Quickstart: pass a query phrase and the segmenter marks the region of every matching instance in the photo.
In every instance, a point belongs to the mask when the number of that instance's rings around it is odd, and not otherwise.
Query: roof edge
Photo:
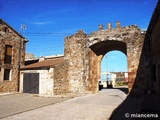
[[[0,17],[0,21],[4,23],[6,25],[12,30],[19,36],[24,39],[25,43],[26,42],[30,41],[28,40],[23,36],[14,29],[7,23],[1,18]]]

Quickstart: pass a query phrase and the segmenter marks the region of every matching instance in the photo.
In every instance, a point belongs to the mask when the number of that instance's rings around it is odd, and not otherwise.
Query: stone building
[[[160,94],[160,46],[159,48],[160,44],[160,15],[159,17],[160,13],[160,2],[158,2],[157,7],[155,9],[154,13],[150,22],[150,24],[147,31],[146,39],[149,39],[150,41],[150,46],[151,54],[150,52],[151,58],[151,65],[152,67],[151,66],[152,73],[151,71],[152,75],[151,73],[152,79],[150,80],[154,81],[152,83],[153,88],[150,89],[154,91],[159,94]]]
[[[31,64],[21,67],[20,78],[20,92],[28,93],[32,93],[41,95],[46,96],[44,95],[50,96],[58,94],[64,94],[68,92],[68,86],[69,88],[68,81],[66,81],[67,75],[66,77],[67,68],[67,64],[64,60],[64,56],[62,55],[58,55],[60,56],[52,56],[40,58],[38,59],[40,60],[34,63],[30,61]],[[32,60],[35,61],[35,59]]]
[[[19,68],[24,65],[25,49],[27,41],[24,37],[17,32],[10,26],[1,19],[0,20],[0,92],[8,92],[19,91]]]
[[[140,62],[139,67],[137,73],[136,79],[134,85],[134,89],[138,90],[143,93],[146,92],[150,92],[158,94],[160,94],[160,46],[159,48],[160,44],[160,1],[158,1],[158,3],[154,11],[152,16],[145,36],[144,43],[141,56],[140,58]],[[141,89],[136,89],[139,88]]]
[[[25,53],[25,61],[34,59],[34,57],[35,59],[34,54],[29,53]]]

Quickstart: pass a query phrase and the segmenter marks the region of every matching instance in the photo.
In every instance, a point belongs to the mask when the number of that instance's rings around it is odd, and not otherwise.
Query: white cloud
[[[48,22],[36,21],[38,22],[31,22],[31,24],[38,25],[42,25],[50,23],[47,21]]]

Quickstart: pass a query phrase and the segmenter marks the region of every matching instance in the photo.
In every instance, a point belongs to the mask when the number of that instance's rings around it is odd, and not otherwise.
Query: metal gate
[[[39,73],[24,73],[23,80],[23,91],[24,93],[28,93],[39,94]]]

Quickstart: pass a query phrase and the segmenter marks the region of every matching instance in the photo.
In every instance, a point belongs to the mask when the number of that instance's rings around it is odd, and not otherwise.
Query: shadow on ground
[[[160,118],[160,96],[152,93],[144,93],[140,95],[130,94],[127,97],[112,113],[109,119],[110,120],[138,120],[155,119],[159,120]],[[118,89],[127,94],[129,93],[127,87],[118,87],[116,88],[102,88],[105,89]]]
[[[124,87],[121,88],[112,88],[115,89],[119,89],[120,90],[126,94],[130,93],[128,92],[128,88]]]
[[[99,88],[100,92],[102,89],[118,89],[125,93],[126,94],[130,93],[128,91],[128,87],[124,86],[125,87],[120,87],[112,88],[102,87],[104,88]]]
[[[118,106],[112,113],[109,119],[110,120],[132,120],[136,119],[140,120],[149,119],[160,119],[160,96],[154,94],[146,95],[148,94],[144,94],[141,96],[136,96],[128,95],[126,99],[123,102],[123,103]]]

